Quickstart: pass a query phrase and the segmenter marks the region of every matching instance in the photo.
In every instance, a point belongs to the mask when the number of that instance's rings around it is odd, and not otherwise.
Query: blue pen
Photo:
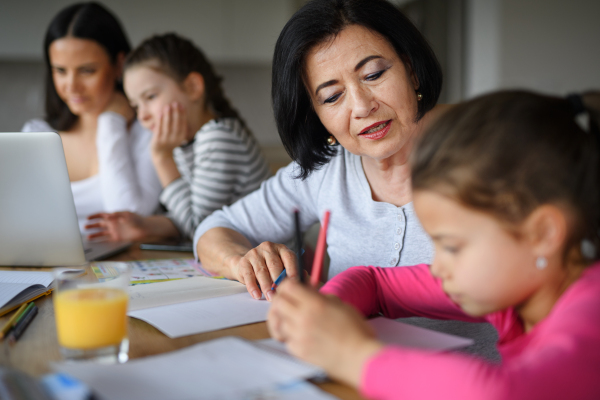
[[[287,275],[286,272],[285,268],[280,274],[272,285],[271,290],[274,290],[282,281]]]
[[[277,287],[276,286],[280,285],[283,280],[287,275],[285,268],[276,279],[272,285],[271,290],[273,290]],[[304,254],[304,249],[301,249],[301,254]]]

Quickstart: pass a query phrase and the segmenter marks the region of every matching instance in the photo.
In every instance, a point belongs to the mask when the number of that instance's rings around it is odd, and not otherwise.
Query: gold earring
[[[416,92],[417,100],[420,101],[423,99],[423,95],[419,92]]]
[[[327,139],[327,144],[331,146],[335,145],[337,142],[334,136],[332,135],[330,135]]]

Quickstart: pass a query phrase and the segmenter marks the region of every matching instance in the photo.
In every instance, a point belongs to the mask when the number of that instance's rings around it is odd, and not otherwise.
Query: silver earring
[[[536,267],[538,270],[542,270],[546,268],[548,264],[548,262],[546,258],[541,256],[536,259]]]

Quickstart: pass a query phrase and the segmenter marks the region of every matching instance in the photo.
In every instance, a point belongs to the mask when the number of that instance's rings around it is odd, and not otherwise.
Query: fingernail
[[[270,290],[265,293],[266,298],[268,301],[272,301],[272,297],[273,295],[271,290]]]
[[[262,297],[258,290],[254,290],[252,293],[252,296],[253,298],[258,300],[259,299]]]

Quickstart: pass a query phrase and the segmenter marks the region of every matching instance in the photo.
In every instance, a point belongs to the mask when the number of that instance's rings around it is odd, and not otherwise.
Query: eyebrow
[[[444,239],[445,238],[454,238],[454,236],[450,234],[446,234],[442,233],[440,234],[430,235],[431,239],[435,241]]]
[[[151,91],[156,89],[156,86],[151,86],[140,93],[140,97],[143,97],[147,95],[147,93]]]
[[[97,62],[91,62],[93,63],[89,63],[77,66],[76,69],[88,68],[92,67],[96,67],[100,64]],[[51,64],[51,68],[64,69],[68,67],[64,67],[66,66],[55,64]]]
[[[379,59],[383,57],[376,55],[372,55],[365,58],[358,63],[357,64],[354,69],[355,72],[362,68],[365,64],[374,59]],[[315,95],[317,95],[320,90],[324,88],[335,84],[339,82],[336,80],[331,80],[321,84],[317,87],[315,91]]]
[[[357,71],[361,68],[368,62],[374,59],[379,59],[383,57],[376,55],[372,55],[370,56],[369,56],[360,61],[355,67],[354,71],[356,72]]]

